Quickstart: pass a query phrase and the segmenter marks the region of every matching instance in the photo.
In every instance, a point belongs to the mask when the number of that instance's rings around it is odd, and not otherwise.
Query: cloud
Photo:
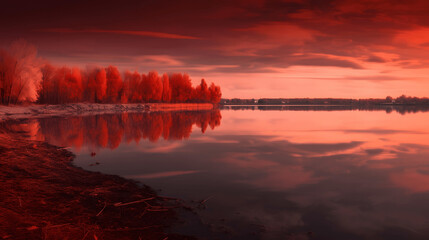
[[[332,66],[357,69],[362,69],[364,68],[360,65],[354,62],[347,60],[335,59],[320,57],[314,57],[310,58],[307,58],[298,60],[293,62],[292,64],[295,65],[300,65],[321,66]]]
[[[398,0],[366,0],[362,1],[344,0],[292,0],[256,1],[252,3],[242,0],[221,2],[213,1],[167,3],[162,0],[154,2],[133,2],[133,8],[108,2],[104,3],[105,9],[97,12],[100,5],[79,1],[71,7],[61,4],[63,11],[58,11],[59,6],[38,3],[40,11],[22,11],[22,4],[12,3],[5,4],[8,10],[0,19],[11,24],[0,27],[4,33],[0,38],[0,45],[17,35],[26,35],[38,45],[42,57],[60,59],[61,63],[74,65],[82,61],[98,64],[106,62],[117,65],[121,68],[166,71],[185,71],[207,79],[217,73],[222,74],[216,77],[225,79],[224,86],[236,86],[239,90],[252,85],[253,91],[242,91],[226,90],[224,97],[267,97],[275,95],[280,97],[294,89],[298,89],[304,80],[311,85],[298,93],[300,97],[325,96],[338,96],[376,97],[404,93],[410,95],[424,96],[423,89],[427,87],[426,75],[429,64],[427,57],[429,49],[429,24],[426,17],[429,3],[421,0],[411,0],[405,3]],[[266,80],[263,87],[243,82],[238,78],[256,79],[255,75],[262,73],[256,78]],[[314,88],[322,78],[337,81],[325,87],[326,93]],[[72,54],[101,54],[106,57],[75,58]],[[394,81],[381,88],[383,81]],[[284,78],[284,85],[275,79]],[[418,77],[419,83],[409,83]],[[36,5],[25,5],[29,10]],[[278,73],[270,79],[274,70]],[[132,31],[141,29],[146,31]],[[352,80],[366,80],[360,82]]]
[[[371,76],[346,76],[343,78],[350,80],[354,80],[361,81],[359,80],[366,81],[378,82],[389,81],[397,81],[404,80],[403,78],[395,77],[397,76],[383,75],[375,75]]]
[[[366,61],[371,62],[379,63],[383,63],[388,62],[385,59],[379,56],[374,55],[370,55],[366,60]]]
[[[156,65],[156,64],[160,65],[171,66],[182,66],[185,64],[184,63],[171,56],[167,55],[145,55],[141,56],[137,56],[132,58],[137,62],[144,64]]]
[[[87,29],[79,30],[67,28],[47,28],[43,29],[40,29],[34,30],[38,32],[59,33],[100,33],[115,34],[130,35],[137,36],[152,37],[157,38],[178,39],[201,39],[197,37],[175,34],[158,32],[146,31],[142,31],[120,30],[114,30],[92,29]]]
[[[286,22],[266,22],[260,23],[248,28],[236,29],[235,31],[243,32],[252,33],[260,35],[267,37],[267,41],[279,41],[282,43],[288,43],[296,45],[297,44],[301,44],[306,41],[314,40],[315,36],[320,35],[324,35],[316,30],[305,29],[297,25]]]

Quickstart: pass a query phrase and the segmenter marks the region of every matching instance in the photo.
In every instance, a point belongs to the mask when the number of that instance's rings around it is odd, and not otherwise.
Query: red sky
[[[30,1],[24,4],[19,1],[3,3],[0,12],[0,46],[5,47],[14,40],[23,38],[38,47],[40,56],[48,59],[53,63],[73,66],[114,64],[122,69],[165,72],[188,72],[196,84],[202,77],[221,85],[224,97],[258,98],[263,97],[384,97],[388,95],[397,96],[403,94],[415,96],[429,96],[429,0],[363,0],[294,0],[272,1],[257,0],[199,1],[124,1],[57,1]]]

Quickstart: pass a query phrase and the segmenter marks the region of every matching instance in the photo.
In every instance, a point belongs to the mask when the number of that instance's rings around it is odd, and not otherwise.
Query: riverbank
[[[67,150],[50,145],[44,142],[28,140],[22,137],[26,133],[5,131],[0,124],[0,237],[4,239],[139,239],[191,239],[186,237],[166,232],[168,228],[177,220],[174,208],[181,206],[178,200],[158,196],[148,187],[141,187],[135,182],[116,176],[85,171],[72,165],[71,161],[75,158],[73,154]]]
[[[52,117],[57,116],[80,115],[85,115],[109,113],[134,112],[163,111],[180,111],[185,110],[189,111],[193,110],[197,111],[202,110],[210,110],[214,108],[213,104],[209,103],[157,103],[135,104],[104,104],[82,103],[75,103],[73,104],[45,105],[39,105],[35,104],[29,105],[0,106],[0,120],[11,119],[16,119],[38,117]]]

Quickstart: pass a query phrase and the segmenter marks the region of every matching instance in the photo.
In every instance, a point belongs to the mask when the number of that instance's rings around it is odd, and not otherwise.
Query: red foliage
[[[103,101],[106,95],[107,84],[106,83],[106,72],[104,68],[94,68],[87,70],[86,78],[85,99],[86,101],[99,103]]]
[[[170,85],[169,78],[167,74],[163,74],[162,81],[163,86],[162,95],[162,102],[167,103],[171,101],[171,90]]]
[[[150,71],[147,76],[143,74],[142,76],[141,89],[141,90],[143,94],[143,98],[144,102],[161,102],[162,98],[163,90],[163,84],[161,78],[159,77],[157,72],[153,71]]]
[[[112,103],[122,103],[163,102],[167,103],[171,102],[175,103],[190,102],[210,102],[215,104],[220,101],[221,94],[220,87],[213,84],[209,87],[203,78],[200,83],[195,89],[188,74],[174,73],[170,75],[164,74],[161,77],[156,71],[152,71],[147,74],[141,74],[136,71],[132,72],[126,71],[122,77],[117,67],[113,66],[109,66],[105,68],[94,67],[83,70],[76,68],[71,69],[67,67],[56,68],[49,64],[45,64],[41,69],[42,77],[38,93],[38,102],[42,103],[55,104],[79,102]]]
[[[191,98],[192,90],[193,90],[191,80],[187,74],[182,75],[181,73],[175,73],[170,76],[170,84],[172,93],[171,97],[171,101],[174,102],[186,102]]]
[[[220,102],[221,96],[222,96],[221,91],[219,86],[216,86],[213,82],[209,88],[210,102],[215,103],[216,103]]]
[[[106,68],[106,88],[107,86],[106,93],[106,102],[115,103],[121,102],[121,98],[123,89],[123,84],[121,75],[117,67],[113,66],[110,66]]]
[[[204,79],[202,79],[200,85],[197,86],[195,90],[195,99],[197,99],[203,102],[210,102],[210,94],[207,83],[206,83]]]
[[[140,90],[141,86],[141,75],[137,72],[132,73],[126,70],[124,80],[124,84],[126,87],[127,91],[124,95],[128,96],[128,102],[142,102],[142,95]]]

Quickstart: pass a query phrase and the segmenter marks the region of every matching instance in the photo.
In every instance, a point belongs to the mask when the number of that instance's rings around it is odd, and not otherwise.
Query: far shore
[[[141,103],[119,104],[107,104],[85,103],[73,103],[69,104],[47,105],[32,104],[28,105],[20,105],[0,106],[0,120],[29,118],[40,117],[79,115],[85,115],[109,113],[136,112],[172,111],[191,111],[212,110],[215,106],[211,103]]]

